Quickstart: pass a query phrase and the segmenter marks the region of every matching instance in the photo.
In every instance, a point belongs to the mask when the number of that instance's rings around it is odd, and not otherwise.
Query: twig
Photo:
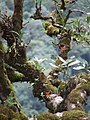
[[[75,12],[79,12],[83,14],[86,14],[86,12],[81,10],[74,9],[70,11]]]

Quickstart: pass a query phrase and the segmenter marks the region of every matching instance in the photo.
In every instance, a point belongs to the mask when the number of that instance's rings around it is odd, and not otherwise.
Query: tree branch
[[[16,69],[12,67],[7,64],[5,64],[5,66],[7,73],[8,77],[12,83],[15,82],[29,82],[29,79],[26,79],[28,78],[23,75],[25,74],[20,73],[17,71],[16,70]]]
[[[7,98],[12,91],[13,95],[13,98],[16,102],[17,104],[16,96],[15,92],[11,83],[7,75],[6,68],[5,70],[4,56],[3,45],[1,39],[1,35],[0,38],[0,88],[1,86],[0,91],[1,89],[0,94],[0,98],[3,103]]]

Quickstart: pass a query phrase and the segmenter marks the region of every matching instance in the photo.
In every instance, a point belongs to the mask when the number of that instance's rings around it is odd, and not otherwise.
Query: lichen
[[[67,111],[63,113],[62,118],[62,120],[84,120],[84,118],[90,116],[88,114],[82,111],[78,110],[70,110],[72,111]]]
[[[55,115],[51,113],[47,112],[43,113],[41,113],[41,114],[37,116],[37,120],[59,120],[58,116]]]

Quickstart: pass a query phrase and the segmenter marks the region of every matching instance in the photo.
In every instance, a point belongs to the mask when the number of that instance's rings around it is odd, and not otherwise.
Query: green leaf
[[[87,16],[87,22],[89,25],[90,21],[90,16]]]

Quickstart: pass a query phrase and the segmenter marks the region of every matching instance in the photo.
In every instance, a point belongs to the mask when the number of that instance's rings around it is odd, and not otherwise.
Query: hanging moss
[[[63,113],[62,120],[85,120],[85,116],[86,117],[90,116],[86,113],[82,111],[78,110],[70,110],[72,111],[67,111]]]
[[[51,113],[47,112],[43,113],[41,113],[41,114],[37,116],[37,120],[59,120],[59,118],[55,115]]]

